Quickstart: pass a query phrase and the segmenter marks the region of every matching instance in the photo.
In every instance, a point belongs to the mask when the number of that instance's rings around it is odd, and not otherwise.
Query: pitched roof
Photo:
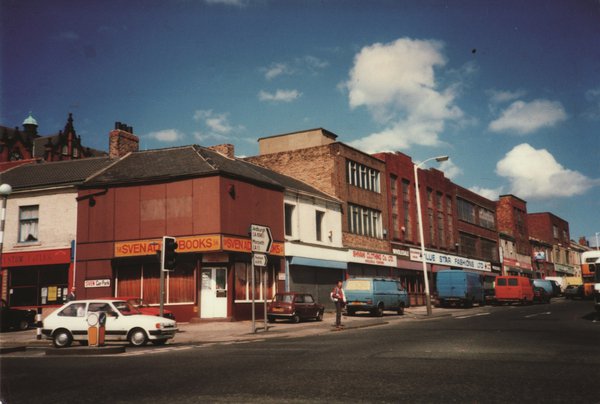
[[[108,169],[86,181],[84,186],[115,185],[142,183],[207,176],[220,174],[240,178],[274,187],[282,187],[278,183],[255,169],[253,165],[237,159],[230,159],[212,150],[196,145],[134,152],[124,157]]]
[[[215,175],[223,175],[238,178],[272,187],[292,189],[311,194],[330,200],[340,202],[335,198],[326,194],[303,182],[241,159],[232,159],[210,149],[196,145],[189,145],[180,147],[134,152],[124,157],[112,166],[86,181],[83,186],[89,187],[154,182]]]
[[[82,183],[89,177],[112,164],[114,161],[107,157],[100,157],[66,161],[52,162],[35,162],[18,166],[8,170],[0,174],[0,183],[9,183],[14,190],[23,189],[41,188],[50,186],[69,185],[76,185]]]

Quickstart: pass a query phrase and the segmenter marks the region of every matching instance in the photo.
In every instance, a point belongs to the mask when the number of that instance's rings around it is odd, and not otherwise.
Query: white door
[[[201,287],[201,318],[222,318],[227,316],[227,268],[202,268]]]

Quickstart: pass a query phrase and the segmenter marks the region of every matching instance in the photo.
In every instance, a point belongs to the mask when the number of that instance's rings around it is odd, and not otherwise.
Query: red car
[[[104,299],[119,300],[125,300],[140,311],[142,314],[156,316],[160,316],[160,310],[158,306],[151,306],[144,302],[142,298],[138,297],[124,296],[114,297]],[[164,309],[163,312],[163,317],[175,320],[175,316],[171,311]]]
[[[291,321],[297,323],[305,319],[314,319],[320,322],[323,318],[324,306],[316,302],[311,294],[290,292],[284,293],[277,293],[268,305],[267,312],[267,320],[272,323],[277,319],[286,319]]]

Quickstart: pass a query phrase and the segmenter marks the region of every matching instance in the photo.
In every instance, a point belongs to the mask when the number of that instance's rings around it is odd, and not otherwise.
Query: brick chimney
[[[139,138],[133,134],[133,128],[120,122],[115,122],[115,129],[109,133],[109,156],[112,158],[119,158],[131,152],[135,152],[139,150]]]
[[[230,144],[218,144],[220,145],[216,145],[208,147],[207,148],[216,152],[222,155],[231,159],[235,159],[234,150],[234,145]]]
[[[586,238],[587,237],[581,236],[578,243],[583,246],[589,247],[589,243]]]

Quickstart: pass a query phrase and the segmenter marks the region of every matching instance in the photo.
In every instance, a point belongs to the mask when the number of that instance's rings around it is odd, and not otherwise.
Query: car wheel
[[[26,320],[24,319],[19,322],[19,327],[18,325],[19,330],[27,330],[29,327],[29,322]]]
[[[268,323],[274,323],[275,321],[274,317],[270,316],[268,316],[267,319]]]
[[[375,309],[374,314],[374,315],[378,317],[382,317],[383,316],[384,308],[383,304],[379,304],[377,308]]]
[[[299,323],[300,321],[300,317],[299,315],[295,313],[292,317],[291,319],[293,323]]]
[[[151,341],[153,345],[160,346],[165,345],[167,341],[166,339],[156,339],[158,340],[153,340]]]
[[[404,313],[404,305],[401,304],[398,310],[398,315],[403,315]]]
[[[128,340],[131,345],[136,347],[140,347],[146,345],[148,341],[148,338],[145,331],[140,328],[136,328],[129,332]]]
[[[322,321],[323,319],[323,312],[321,311],[320,310],[317,314],[316,318],[315,316],[316,321]]]
[[[68,330],[64,329],[60,329],[56,331],[55,331],[53,335],[53,345],[57,348],[62,348],[69,347],[71,344],[73,339],[71,334]]]

